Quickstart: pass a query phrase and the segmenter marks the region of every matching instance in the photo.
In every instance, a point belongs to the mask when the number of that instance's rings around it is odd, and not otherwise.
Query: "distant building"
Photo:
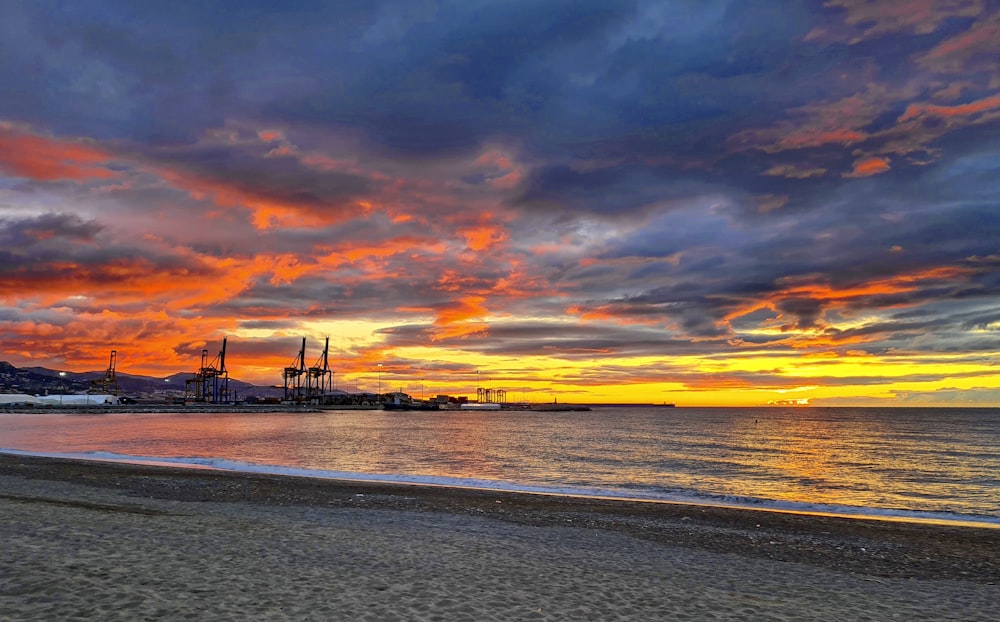
[[[37,397],[21,393],[0,393],[0,406],[20,406],[41,404],[39,398]]]
[[[107,394],[70,394],[68,395],[52,395],[40,396],[36,398],[39,404],[50,406],[52,405],[75,406],[98,405],[114,405],[119,403],[118,396]]]

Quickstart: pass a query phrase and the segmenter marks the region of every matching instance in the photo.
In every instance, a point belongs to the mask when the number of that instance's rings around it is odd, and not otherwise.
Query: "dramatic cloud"
[[[391,386],[424,385],[439,392],[468,392],[478,374],[527,394],[564,392],[575,400],[763,404],[791,399],[825,403],[957,403],[962,388],[980,402],[995,403],[1000,381],[990,361],[1000,350],[1000,204],[1000,5],[994,0],[683,2],[526,1],[269,3],[148,5],[104,0],[82,3],[7,3],[0,34],[0,360],[77,370],[100,368],[113,347],[125,372],[167,374],[194,369],[203,348],[214,350],[228,336],[233,376],[274,384],[306,335],[311,358],[328,335],[339,380],[363,386],[379,362]]]

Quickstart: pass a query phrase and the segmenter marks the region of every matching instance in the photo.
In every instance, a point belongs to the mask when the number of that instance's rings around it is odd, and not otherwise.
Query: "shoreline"
[[[180,462],[152,457],[111,456],[88,458],[67,454],[25,451],[0,447],[0,456],[20,457],[102,464],[204,471],[266,477],[299,478],[330,482],[339,485],[381,485],[406,488],[423,488],[486,493],[521,495],[583,501],[605,501],[613,503],[663,505],[699,509],[745,511],[838,519],[1000,530],[1000,520],[989,516],[982,516],[900,510],[896,513],[878,508],[818,509],[812,504],[800,503],[804,508],[730,503],[649,497],[636,497],[544,486],[504,487],[505,482],[498,482],[496,487],[485,481],[480,484],[463,479],[452,481],[427,481],[402,477],[394,479],[392,475],[346,474],[278,466],[273,472],[266,469],[244,469],[193,462]]]
[[[166,501],[238,503],[272,507],[345,507],[392,511],[399,510],[472,516],[532,526],[572,526],[620,533],[660,543],[718,552],[734,552],[746,556],[811,564],[884,577],[945,578],[994,584],[1000,582],[1000,530],[990,526],[940,524],[718,506],[555,495],[421,484],[346,480],[42,457],[0,453],[0,477],[14,477],[37,482],[60,482],[142,498]]]

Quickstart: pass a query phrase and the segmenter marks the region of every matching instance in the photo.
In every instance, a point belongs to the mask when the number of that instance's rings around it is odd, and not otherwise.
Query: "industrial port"
[[[194,371],[160,379],[119,373],[117,351],[111,349],[107,368],[101,373],[77,374],[40,368],[17,369],[8,363],[0,363],[0,409],[60,411],[68,409],[109,409],[126,412],[156,412],[181,410],[203,412],[255,412],[281,410],[374,409],[395,410],[590,410],[586,406],[552,403],[508,402],[506,390],[476,387],[475,400],[464,396],[437,395],[427,399],[418,399],[401,391],[382,392],[380,363],[379,368],[379,386],[376,392],[338,390],[335,385],[335,373],[329,362],[329,337],[325,341],[323,350],[312,365],[307,365],[306,349],[307,341],[303,336],[300,347],[291,363],[280,370],[281,384],[262,386],[231,379],[227,367],[228,338],[223,338],[219,353],[211,358],[208,348],[202,350],[198,366]]]

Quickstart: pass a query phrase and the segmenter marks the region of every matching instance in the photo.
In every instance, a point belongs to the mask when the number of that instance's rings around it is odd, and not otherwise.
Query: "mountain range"
[[[106,377],[106,371],[69,372],[39,367],[18,368],[6,361],[0,361],[0,393],[23,393],[32,395],[84,393],[95,388],[99,391],[102,380]],[[126,396],[183,396],[185,388],[185,381],[193,377],[191,373],[178,373],[160,378],[116,372],[119,394]],[[259,386],[229,378],[229,390],[238,396],[276,397],[282,395],[283,387]]]

